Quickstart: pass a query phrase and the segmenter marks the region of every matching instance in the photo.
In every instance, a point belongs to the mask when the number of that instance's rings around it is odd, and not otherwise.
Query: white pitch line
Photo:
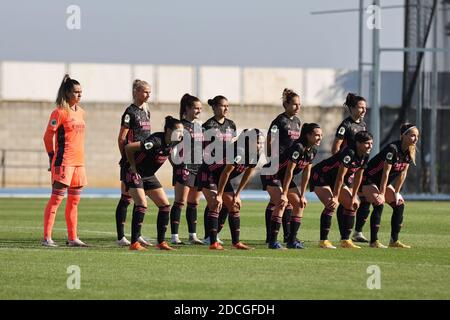
[[[293,261],[293,257],[278,257],[256,256],[229,255],[189,254],[178,254],[174,252],[170,254],[164,253],[154,253],[160,257],[169,258],[179,257],[184,258],[214,258],[223,259],[223,258],[235,260],[268,260],[281,261],[285,260],[291,262],[299,263],[309,261],[326,263],[347,262],[347,261],[341,260],[317,258],[307,258],[303,256],[298,256],[299,261]],[[423,268],[434,267],[439,267],[450,268],[450,265],[419,264],[401,263],[390,262],[374,261],[359,260],[355,261],[348,261],[348,264],[373,265],[383,265],[404,266],[425,267]],[[0,247],[0,251],[16,251],[25,250],[32,251],[41,250],[39,251],[66,253],[68,250],[58,250],[58,248],[10,248]],[[139,254],[145,257],[151,257],[155,255],[147,255],[144,253],[140,253],[127,251],[123,251],[122,254],[128,255]],[[70,250],[82,250],[86,252],[94,253],[88,248],[70,248],[60,247]],[[100,249],[108,249],[111,247],[98,247],[92,246],[91,249],[99,248]],[[148,249],[152,251],[152,248]]]
[[[42,227],[24,227],[16,226],[12,227],[4,226],[0,226],[0,229],[16,229],[35,230],[41,230],[44,228]],[[116,235],[116,233],[114,232],[103,231],[87,230],[78,230],[78,233],[88,233],[101,234]],[[68,229],[64,228],[53,228],[53,230],[61,231],[65,231]]]
[[[0,229],[12,229],[39,230],[43,230],[43,226],[39,227],[11,226],[6,226],[2,225],[4,226],[0,226]],[[116,235],[116,232],[107,231],[87,230],[82,229],[78,229],[78,233],[90,233],[95,234]],[[450,236],[446,235],[431,235],[425,234],[427,235],[422,235],[423,237],[428,238],[447,238]],[[56,227],[52,229],[54,230],[61,231],[65,231],[68,229],[64,228],[58,228]],[[147,238],[148,240],[153,241],[157,239]],[[410,234],[413,235],[417,235],[415,234]],[[264,239],[260,239],[261,241]]]
[[[184,254],[165,255],[162,253],[158,253],[157,255],[168,257],[206,257],[236,259],[246,259],[269,260],[283,260],[292,261],[292,258],[278,257],[254,256],[241,256],[219,255]],[[443,267],[450,268],[450,265],[417,264],[399,263],[391,262],[369,261],[363,261],[360,260],[348,262],[350,263],[371,264],[398,265],[416,266],[425,267]],[[0,250],[47,250],[55,250],[53,248],[38,248],[34,249],[26,248],[8,248],[0,247]],[[89,230],[79,230],[80,233],[83,232],[87,233],[115,235],[116,233],[112,232]],[[337,261],[333,259],[312,258],[308,258],[302,257],[302,261],[309,260],[319,261],[324,262],[331,262],[335,263]],[[0,226],[0,229],[31,229],[33,230],[38,229],[42,229],[42,227],[14,227]],[[54,230],[65,231],[67,228],[54,228]],[[94,246],[90,248],[93,248],[107,249],[111,247],[97,247]],[[134,252],[123,252],[123,254],[137,254]],[[64,252],[66,251],[56,250],[55,251]],[[152,246],[151,248],[148,250],[152,250]]]
[[[251,257],[253,256],[240,256],[218,255],[216,256],[212,255],[190,254],[174,254],[176,255],[171,255],[172,257],[176,256],[185,257],[195,257],[193,258],[202,257],[229,258],[241,260],[242,258],[247,259],[270,260],[283,260],[292,261],[292,257],[275,257],[257,256]],[[450,268],[450,265],[444,265],[422,264],[412,264],[404,263],[386,262],[358,260],[359,261],[348,261],[348,263],[355,264],[353,263],[367,264],[371,264],[371,265],[375,264],[398,265],[402,265],[428,267],[445,267]],[[335,263],[342,260],[315,258],[306,258],[302,256],[299,256],[302,261],[308,260],[324,262],[330,262]],[[162,256],[168,256],[161,253],[156,254]],[[126,254],[134,254],[134,252],[126,252]],[[295,261],[296,264],[300,261]]]

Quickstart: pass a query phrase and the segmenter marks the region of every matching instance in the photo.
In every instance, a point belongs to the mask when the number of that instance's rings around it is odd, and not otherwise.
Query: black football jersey
[[[299,174],[305,167],[311,164],[317,153],[317,150],[313,147],[309,149],[306,149],[301,142],[297,141],[290,147],[280,156],[280,160],[278,168],[276,175],[279,180],[283,180],[286,170],[287,164],[291,161],[295,163],[296,165],[293,172],[293,175]]]
[[[173,143],[166,145],[164,138],[164,132],[156,132],[144,140],[140,142],[140,151],[136,152],[134,156],[135,156],[136,168],[143,180],[147,177],[153,176],[169,157],[173,148],[178,142]]]
[[[203,127],[197,122],[193,122],[183,119],[182,121],[184,128],[184,133],[183,140],[174,150],[182,160],[182,163],[178,164],[172,164],[177,168],[183,168],[188,170],[191,172],[196,173],[201,165],[203,160],[202,156],[203,152]],[[180,151],[176,150],[180,147]]]
[[[151,133],[150,119],[145,110],[140,108],[133,104],[131,104],[125,111],[122,116],[121,121],[121,126],[129,129],[127,136],[127,141],[128,143],[145,140]]]
[[[268,136],[273,137],[278,134],[279,140],[279,150],[278,155],[280,155],[296,141],[300,137],[301,123],[300,119],[295,116],[291,119],[285,114],[287,113],[282,113],[275,118],[270,125],[268,133]],[[275,154],[271,156],[276,156]]]
[[[384,164],[386,162],[392,165],[388,178],[388,184],[392,183],[400,174],[412,161],[410,156],[408,152],[403,152],[401,148],[401,141],[399,140],[390,143],[385,147],[376,155],[369,161],[366,171],[364,173],[364,178],[365,183],[375,183],[379,188],[381,181]]]
[[[124,112],[121,118],[121,126],[129,129],[127,133],[126,138],[125,145],[133,142],[142,141],[151,135],[151,128],[149,116],[145,110],[140,108],[133,104],[131,104]],[[126,162],[126,158],[124,154],[120,162],[122,164]]]
[[[258,161],[258,157],[254,158],[253,157],[249,157],[250,153],[241,147],[237,147],[236,142],[229,146],[230,150],[229,149],[221,162],[211,164],[203,163],[202,167],[200,170],[204,172],[208,172],[209,175],[212,175],[214,182],[218,185],[220,178],[220,176],[224,169],[227,164],[233,164],[234,168],[230,175],[229,180],[233,179],[242,173],[248,168],[252,168],[256,167]]]
[[[293,161],[296,165],[293,174],[295,175],[301,172],[307,165],[311,164],[317,153],[317,151],[314,146],[308,150],[304,147],[302,143],[296,141],[291,147],[286,150],[284,154],[280,158],[282,162],[289,161]],[[284,172],[280,172],[284,177]]]
[[[213,117],[209,119],[202,125],[204,133],[204,141],[203,145],[204,149],[204,157],[215,156],[215,147],[209,145],[218,138],[219,141],[223,141],[222,148],[223,155],[225,155],[226,148],[232,143],[232,139],[237,135],[235,123],[232,120],[225,118],[224,123],[220,123]]]
[[[361,169],[365,169],[367,166],[369,155],[364,155],[363,157],[359,157],[354,149],[350,147],[346,147],[346,148],[326,159],[325,159],[313,167],[313,175],[317,174],[321,176],[328,182],[331,187],[333,187],[336,179],[339,168],[341,164],[348,169],[344,177],[344,184],[350,186],[352,182],[355,172]]]
[[[346,117],[338,127],[336,132],[335,137],[343,141],[340,147],[340,151],[347,146],[355,146],[355,134],[361,131],[366,131],[367,129],[366,123],[362,119],[360,122],[356,122],[350,117]]]

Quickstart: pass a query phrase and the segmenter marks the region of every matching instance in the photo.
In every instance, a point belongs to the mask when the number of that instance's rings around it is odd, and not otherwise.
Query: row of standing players
[[[322,130],[318,124],[302,124],[296,115],[300,109],[300,95],[286,88],[282,95],[284,111],[270,125],[267,144],[269,156],[273,137],[279,137],[279,151],[272,157],[278,157],[278,166],[275,175],[261,175],[262,186],[271,196],[266,211],[267,247],[274,249],[284,249],[276,239],[282,224],[287,248],[300,249],[305,246],[297,237],[306,203],[305,192],[308,183],[324,205],[320,223],[320,248],[335,248],[327,238],[332,216],[336,208],[343,247],[357,248],[349,238],[356,217],[356,226],[353,240],[367,241],[361,232],[372,206],[370,247],[384,248],[377,238],[384,201],[393,207],[390,246],[407,248],[397,239],[403,218],[404,202],[399,192],[405,179],[409,163],[414,160],[418,129],[409,123],[401,127],[401,139],[390,144],[368,162],[368,157],[372,144],[372,136],[366,130],[363,119],[366,109],[365,99],[349,93],[344,105],[349,109],[350,115],[338,128],[332,150],[333,156],[311,167],[322,138]],[[174,165],[173,180],[175,199],[172,208],[164,191],[155,174],[183,137],[183,128],[191,133],[191,139],[203,141],[203,137],[194,132],[194,124],[202,109],[200,99],[186,93],[180,101],[180,120],[166,116],[164,131],[151,134],[150,113],[146,103],[151,93],[150,84],[137,79],[133,83],[133,102],[123,114],[118,143],[122,158],[120,162],[122,187],[122,194],[116,210],[117,244],[129,246],[130,250],[144,250],[151,245],[140,233],[147,206],[147,196],[158,206],[157,225],[157,248],[163,250],[174,249],[164,240],[169,218],[172,232],[171,243],[180,244],[178,229],[182,209],[185,204],[189,233],[189,242],[196,244],[208,243],[210,249],[223,250],[218,235],[228,215],[233,248],[247,250],[251,248],[239,240],[241,201],[239,195],[249,181],[258,159],[249,159],[249,145],[239,143],[234,122],[226,118],[229,107],[227,99],[221,95],[207,101],[215,115],[203,124],[203,130],[216,130],[216,137],[224,142],[224,148],[233,148],[234,159],[209,165],[205,161],[202,165],[188,164]],[[45,209],[43,246],[57,246],[51,235],[56,212],[67,190],[66,218],[69,246],[87,246],[77,236],[77,209],[82,188],[87,182],[84,167],[84,111],[79,105],[82,93],[80,83],[66,75],[58,91],[57,108],[52,112],[44,137],[45,146],[49,156],[52,179],[52,194]],[[205,211],[205,241],[199,240],[196,233],[197,207],[202,192],[208,202]],[[125,237],[124,228],[128,207],[132,199],[134,203],[130,243]],[[251,129],[258,137],[256,158],[263,149],[263,137],[258,129]],[[244,172],[236,191],[229,181]],[[293,175],[302,175],[300,186],[295,185]]]

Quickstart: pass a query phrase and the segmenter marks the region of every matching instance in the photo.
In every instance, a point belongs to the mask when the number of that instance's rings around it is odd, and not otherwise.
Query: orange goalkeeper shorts
[[[52,172],[52,184],[55,182],[59,182],[70,187],[81,187],[87,185],[87,179],[85,170],[85,166],[60,166],[58,167],[52,167],[51,174]]]

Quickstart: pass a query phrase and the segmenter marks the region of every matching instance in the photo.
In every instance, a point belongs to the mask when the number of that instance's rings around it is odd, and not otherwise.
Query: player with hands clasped
[[[158,170],[170,156],[173,149],[183,138],[183,125],[180,120],[167,116],[165,121],[164,132],[157,132],[151,135],[143,141],[131,143],[125,146],[125,153],[128,161],[125,181],[127,190],[132,197],[135,204],[132,219],[132,226],[130,250],[146,250],[145,246],[138,241],[147,208],[147,204],[146,195],[155,203],[155,205],[159,208],[157,218],[157,243],[156,248],[162,250],[173,250],[165,240],[165,234],[169,220],[170,205],[166,194],[155,174]]]
[[[363,177],[362,190],[364,196],[367,200],[368,204],[372,204],[373,208],[370,219],[371,236],[370,243],[370,247],[377,248],[387,248],[378,239],[378,235],[384,203],[388,203],[392,207],[393,211],[391,219],[391,237],[389,247],[404,248],[410,248],[410,246],[406,245],[399,241],[398,236],[402,226],[405,203],[400,191],[406,178],[410,162],[415,163],[416,144],[419,138],[419,130],[414,124],[406,123],[400,127],[400,140],[394,141],[389,144],[370,160]]]
[[[275,204],[270,223],[270,229],[268,247],[272,249],[283,249],[283,246],[277,241],[277,237],[282,221],[282,216],[286,206],[290,203],[293,208],[289,226],[290,226],[289,236],[287,240],[287,247],[293,249],[304,249],[303,244],[297,240],[297,234],[301,224],[304,210],[307,204],[305,194],[310,175],[313,160],[317,152],[316,147],[319,146],[322,139],[322,131],[319,125],[315,123],[306,123],[302,126],[300,138],[295,141],[293,145],[284,151],[280,158],[278,168],[275,174],[269,175],[261,175],[261,180],[263,185],[263,189],[268,191],[270,198],[270,202]],[[294,181],[294,176],[300,173],[302,172],[300,187]]]
[[[310,179],[310,190],[315,192],[320,200],[324,205],[320,221],[320,240],[319,245],[321,248],[332,249],[336,248],[328,239],[333,214],[339,205],[342,204],[344,208],[344,217],[342,225],[340,226],[341,240],[341,247],[346,248],[361,248],[353,244],[349,238],[353,227],[354,220],[360,201],[357,195],[361,183],[364,170],[368,162],[369,156],[373,143],[373,137],[368,131],[360,131],[355,136],[355,146],[349,146],[329,158],[322,161],[313,167]]]

